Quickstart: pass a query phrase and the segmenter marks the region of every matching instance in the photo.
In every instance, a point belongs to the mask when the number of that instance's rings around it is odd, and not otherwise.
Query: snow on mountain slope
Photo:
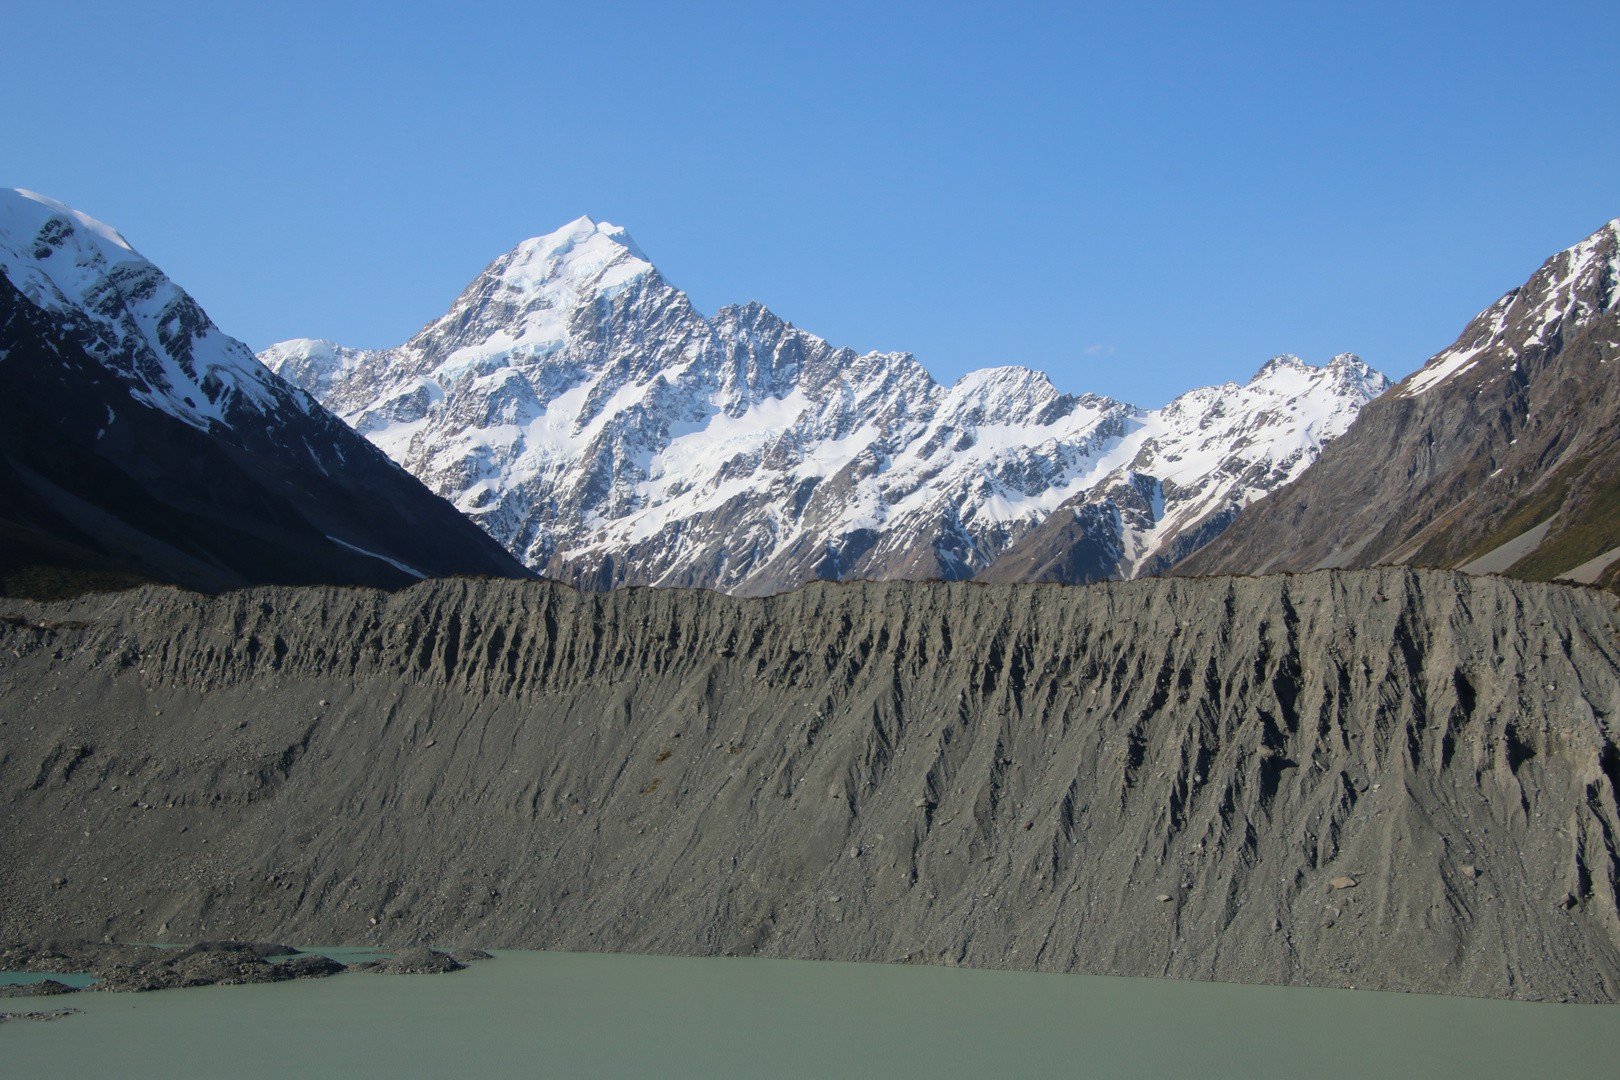
[[[1554,339],[1573,339],[1613,306],[1620,293],[1620,219],[1614,219],[1584,240],[1554,257],[1524,286],[1509,292],[1471,322],[1457,342],[1432,358],[1397,389],[1397,396],[1415,396],[1428,392],[1484,362],[1498,363],[1504,355],[1513,360],[1525,351],[1544,347]]]
[[[907,353],[856,354],[785,323],[757,303],[725,308],[707,320],[659,274],[622,229],[582,218],[548,235],[526,241],[482,272],[443,315],[398,348],[363,352],[305,338],[276,344],[259,355],[268,367],[306,390],[474,519],[529,566],[587,588],[637,584],[710,587],[741,594],[776,593],[815,578],[966,578],[981,573],[1059,508],[1131,477],[1151,479],[1150,522],[1131,526],[1131,554],[1104,576],[1132,574],[1187,524],[1209,523],[1212,509],[1270,490],[1293,475],[1385,383],[1351,356],[1320,370],[1290,359],[1272,362],[1250,384],[1193,391],[1162,411],[1145,411],[1108,398],[1060,394],[1042,373],[1015,366],[981,370],[943,388]]]
[[[1229,521],[1246,505],[1294,479],[1317,458],[1323,445],[1344,432],[1363,406],[1389,388],[1387,379],[1347,352],[1319,369],[1286,354],[1269,360],[1245,386],[1232,383],[1194,390],[1178,397],[1152,418],[1156,429],[1128,468],[1134,478],[1151,477],[1158,485],[1161,510],[1153,520],[1129,529],[1124,576],[1165,568],[1185,553],[1169,556],[1165,546],[1209,520]]]
[[[1351,354],[1340,354],[1320,369],[1287,355],[1269,360],[1245,386],[1232,383],[1189,391],[1158,411],[1144,412],[1110,456],[1121,463],[1001,555],[979,578],[993,581],[1042,580],[1079,581],[1160,573],[1220,533],[1247,504],[1296,479],[1318,456],[1323,445],[1344,432],[1365,404],[1388,389],[1388,381]]]
[[[307,413],[314,404],[268,374],[246,345],[222,333],[192,299],[110,227],[43,195],[21,190],[0,190],[0,270],[29,301],[93,335],[99,357],[126,382],[133,397],[203,430],[226,421],[226,414],[241,405],[263,412],[289,405]]]

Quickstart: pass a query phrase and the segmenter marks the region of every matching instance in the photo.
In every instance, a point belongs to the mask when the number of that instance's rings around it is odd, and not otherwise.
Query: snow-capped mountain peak
[[[116,230],[53,199],[23,189],[0,190],[0,270],[31,303],[56,314],[93,339],[96,354],[128,387],[132,396],[203,430],[228,422],[228,414],[238,408],[273,409],[285,399],[307,412],[314,404],[269,375],[247,347],[219,330],[190,296],[141,255]]]
[[[509,254],[492,266],[503,283],[522,291],[540,291],[559,280],[578,284],[593,281],[597,288],[611,289],[651,269],[652,265],[623,228],[582,216],[559,230],[521,242]],[[612,271],[600,279],[596,276],[611,267]]]
[[[1027,425],[1043,414],[1063,397],[1046,374],[1023,366],[1006,366],[976,370],[963,375],[947,392],[940,413],[961,423]]]
[[[312,393],[536,569],[587,587],[636,584],[705,586],[740,593],[767,593],[825,577],[968,578],[982,571],[1060,508],[1122,481],[1153,489],[1157,509],[1102,576],[1128,575],[1149,564],[1177,531],[1294,475],[1382,383],[1352,356],[1318,369],[1290,357],[1269,362],[1248,386],[1206,387],[1152,413],[1109,398],[1062,394],[1043,373],[1023,366],[986,367],[942,388],[909,353],[856,354],[788,324],[754,301],[703,318],[617,227],[582,218],[498,257],[448,311],[399,348],[369,352],[304,339],[274,345],[260,356],[268,366]]]
[[[1540,348],[1556,337],[1572,339],[1620,302],[1620,218],[1614,219],[1578,243],[1548,259],[1524,285],[1511,291],[1471,321],[1455,343],[1434,357],[1396,388],[1397,395],[1409,397],[1420,395],[1483,365],[1491,378],[1512,367],[1527,350]]]
[[[63,218],[84,230],[88,243],[110,261],[141,258],[131,245],[114,228],[47,196],[24,189],[14,189],[13,194],[21,197],[7,200],[3,210],[6,232],[16,234],[32,230],[36,235],[54,218]],[[35,251],[36,257],[47,258],[51,242],[46,239],[43,246]]]

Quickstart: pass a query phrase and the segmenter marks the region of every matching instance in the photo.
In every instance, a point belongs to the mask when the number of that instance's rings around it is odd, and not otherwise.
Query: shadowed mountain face
[[[578,591],[550,582],[429,582],[392,594],[353,589],[250,589],[211,599],[157,588],[60,604],[0,604],[0,940],[39,937],[474,945],[909,962],[1581,1000],[1620,998],[1620,912],[1616,911],[1620,687],[1614,599],[1593,589],[1386,567],[1255,579],[1157,579],[1093,585],[816,584],[752,601],[699,590]]]
[[[277,344],[260,355],[265,364],[315,396],[537,570],[587,589],[646,584],[764,595],[816,580],[1017,577],[1033,560],[1042,572],[1022,576],[1077,581],[1152,573],[1218,532],[1244,504],[1296,476],[1386,382],[1348,353],[1319,368],[1285,356],[1271,361],[1248,383],[1194,389],[1158,411],[1103,398],[1060,394],[1043,374],[1020,366],[984,369],[941,387],[909,353],[857,355],[786,323],[755,302],[702,317],[617,227],[581,219],[554,233],[526,241],[491,264],[441,317],[398,348],[366,352],[306,338]],[[1060,557],[1017,548],[1022,537],[1053,519],[1110,557]]]
[[[1620,290],[1619,219],[1546,262],[1531,278],[1475,318],[1451,346],[1366,409],[1299,479],[1245,510],[1225,533],[1175,567],[1179,574],[1261,573],[1394,563],[1451,567],[1542,580],[1558,578],[1613,585],[1620,570]]]
[[[57,204],[17,192],[0,192],[0,369],[8,392],[0,399],[0,575],[12,590],[48,579],[106,585],[147,578],[212,591],[258,583],[328,583],[399,587],[428,576],[459,574],[527,576],[527,572],[463,517],[305,395],[262,368],[243,345],[223,335],[188,297],[109,228]]]

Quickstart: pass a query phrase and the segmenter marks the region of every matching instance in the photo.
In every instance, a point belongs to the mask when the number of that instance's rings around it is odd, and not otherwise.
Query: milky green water
[[[1321,1078],[1605,1076],[1620,1058],[1620,1006],[1554,1005],[1347,991],[836,963],[507,952],[459,973],[410,977],[353,974],[293,983],[4,1001],[4,1009],[78,1007],[84,1013],[49,1023],[15,1021],[0,1025],[0,1076],[254,1077],[705,1077],[1168,1077]]]
[[[47,974],[0,972],[0,986],[15,985],[25,985],[49,980],[81,988],[98,980],[95,975],[74,973],[64,974]],[[0,1011],[7,1011],[1,1007]]]

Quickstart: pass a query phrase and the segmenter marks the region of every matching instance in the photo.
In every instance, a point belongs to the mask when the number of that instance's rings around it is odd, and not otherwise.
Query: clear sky
[[[6,5],[0,185],[37,189],[110,223],[200,300],[219,325],[256,348],[297,335],[374,348],[399,343],[440,312],[485,264],[519,241],[585,214],[621,225],[703,312],[756,298],[799,326],[856,350],[911,350],[943,382],[983,365],[1022,364],[1048,371],[1062,390],[1103,392],[1153,406],[1190,387],[1249,376],[1270,355],[1291,351],[1316,364],[1346,349],[1397,378],[1452,341],[1466,321],[1554,254],[1620,214],[1620,3],[1097,4],[671,3],[83,3]]]

